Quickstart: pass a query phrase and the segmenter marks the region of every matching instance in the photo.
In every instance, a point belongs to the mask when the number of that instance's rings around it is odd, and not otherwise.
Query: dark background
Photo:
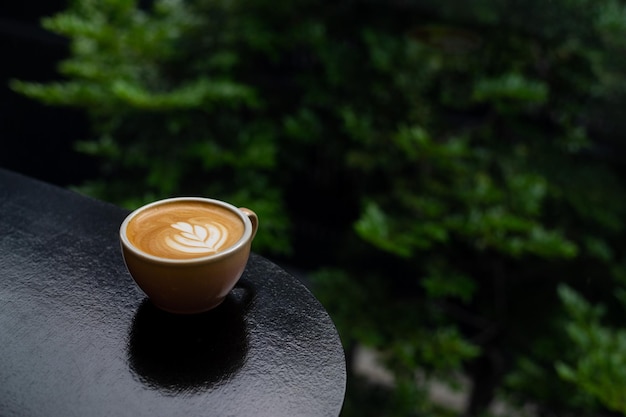
[[[65,39],[42,28],[40,18],[52,15],[65,9],[67,2],[59,0],[3,2],[0,6],[0,89],[0,167],[28,175],[55,184],[65,186],[77,184],[95,174],[95,165],[86,157],[73,150],[73,142],[89,137],[88,124],[85,115],[75,109],[47,106],[14,93],[8,84],[11,79],[44,82],[61,78],[56,69],[57,63],[68,55],[70,45]]]

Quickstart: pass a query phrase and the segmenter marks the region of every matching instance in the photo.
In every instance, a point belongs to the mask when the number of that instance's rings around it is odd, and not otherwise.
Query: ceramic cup
[[[207,311],[219,305],[241,277],[249,257],[251,244],[258,228],[258,216],[248,208],[238,208],[222,201],[207,198],[191,197],[180,197],[157,201],[143,206],[129,214],[120,227],[120,240],[124,262],[134,281],[156,306],[171,313],[192,314]]]

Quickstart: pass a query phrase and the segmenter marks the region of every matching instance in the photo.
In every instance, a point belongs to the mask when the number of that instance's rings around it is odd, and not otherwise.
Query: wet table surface
[[[78,194],[0,169],[0,414],[4,416],[64,416],[273,416],[338,416],[343,402],[346,380],[344,353],[334,325],[322,306],[299,281],[263,257],[253,254],[239,283],[221,306],[209,312],[192,316],[175,316],[157,310],[134,284],[122,261],[118,240],[118,228],[128,211]]]

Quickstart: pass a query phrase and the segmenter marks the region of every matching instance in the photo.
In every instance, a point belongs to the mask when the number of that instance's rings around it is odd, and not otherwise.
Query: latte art
[[[224,251],[235,244],[244,235],[244,223],[239,216],[226,208],[215,204],[193,201],[183,201],[158,205],[148,209],[136,215],[128,224],[126,231],[129,240],[137,249],[154,256],[172,259],[187,259],[208,256]]]
[[[189,223],[180,221],[170,226],[181,233],[174,234],[172,237],[168,236],[165,239],[168,246],[173,249],[188,253],[202,254],[215,253],[226,243],[228,235],[228,231],[226,227],[216,222],[203,225],[192,225]]]

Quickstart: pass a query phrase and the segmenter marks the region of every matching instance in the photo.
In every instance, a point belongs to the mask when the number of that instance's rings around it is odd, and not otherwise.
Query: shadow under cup
[[[194,315],[175,315],[162,311],[146,300],[141,305],[137,311],[130,329],[128,351],[128,363],[131,370],[147,387],[172,395],[198,393],[214,389],[227,382],[237,374],[245,361],[248,351],[248,340],[245,319],[251,294],[247,294],[247,288],[239,292],[237,287],[219,307],[211,311]]]
[[[156,306],[168,312],[182,314],[193,314],[208,311],[220,305],[242,275],[248,260],[252,241],[258,228],[258,218],[254,212],[245,208],[239,208],[218,200],[194,197],[182,197],[158,201],[142,207],[129,214],[120,227],[120,238],[123,257],[127,268],[135,282]],[[161,211],[175,212],[177,207],[184,208],[185,204],[206,205],[207,210],[217,208],[237,217],[243,223],[243,232],[240,238],[232,245],[216,253],[192,258],[178,259],[154,255],[136,247],[129,237],[129,225],[138,216],[150,216]],[[177,224],[164,222],[165,227],[173,227]],[[154,215],[154,222],[160,222],[158,215]]]

